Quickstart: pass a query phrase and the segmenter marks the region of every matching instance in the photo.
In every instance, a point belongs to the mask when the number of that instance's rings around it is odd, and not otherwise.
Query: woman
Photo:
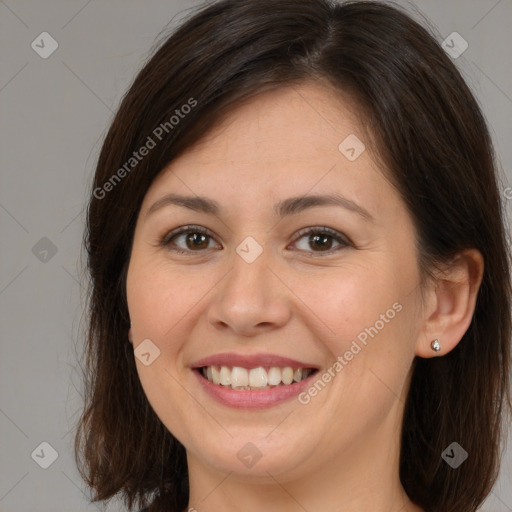
[[[77,460],[83,476],[100,501],[119,494],[130,508],[144,506],[147,511],[280,510],[471,512],[478,508],[492,488],[498,471],[503,422],[510,407],[509,384],[511,318],[509,261],[491,142],[481,111],[456,68],[432,36],[398,8],[375,1],[334,3],[327,0],[225,0],[202,8],[166,40],[141,71],[124,98],[103,144],[91,193],[85,242],[92,283],[88,343],[88,394],[76,441]]]

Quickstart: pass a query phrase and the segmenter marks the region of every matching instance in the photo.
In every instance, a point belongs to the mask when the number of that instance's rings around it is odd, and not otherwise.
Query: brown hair
[[[398,7],[374,1],[284,0],[225,0],[203,7],[166,39],[139,73],[122,101],[103,144],[92,187],[84,242],[91,281],[89,301],[85,406],[74,442],[79,471],[94,493],[94,500],[106,500],[119,493],[129,508],[152,503],[150,510],[182,510],[188,505],[188,480],[185,450],[153,412],[137,376],[132,345],[127,340],[129,321],[125,292],[125,280],[137,215],[149,185],[168,163],[202,137],[226,113],[246,99],[265,89],[288,86],[312,79],[325,81],[354,99],[363,117],[376,154],[407,205],[417,229],[419,264],[424,275],[465,248],[477,248],[485,259],[485,269],[471,325],[456,348],[441,358],[416,359],[404,415],[400,459],[400,478],[409,498],[429,512],[473,512],[485,500],[498,476],[505,413],[510,412],[510,380],[511,299],[510,266],[492,144],[482,113],[459,72],[431,34]],[[443,461],[440,454],[455,440],[469,453],[469,457],[456,471]],[[142,159],[132,160],[135,151],[148,144],[148,137],[157,143]],[[165,135],[157,142],[154,130],[165,125]]]

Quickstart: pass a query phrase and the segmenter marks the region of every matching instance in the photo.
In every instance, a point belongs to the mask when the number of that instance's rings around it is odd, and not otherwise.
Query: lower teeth
[[[270,389],[271,387],[271,386],[259,387],[241,386],[234,387],[232,386],[224,386],[222,387],[227,387],[232,389],[235,390],[259,390]],[[273,387],[277,387],[276,386],[272,386]]]
[[[233,387],[232,385],[228,385],[216,384],[219,386],[230,389],[237,390],[253,391],[271,389],[278,387],[287,386],[286,384],[282,383],[281,383],[277,385],[269,385],[262,387],[239,386],[237,386]],[[289,385],[295,384],[298,382],[293,382]]]

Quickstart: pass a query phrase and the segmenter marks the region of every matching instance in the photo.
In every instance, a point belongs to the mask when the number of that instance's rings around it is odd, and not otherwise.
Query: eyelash
[[[346,247],[353,246],[353,243],[345,236],[331,228],[318,226],[318,227],[304,228],[298,232],[294,242],[295,243],[307,235],[327,235],[331,237],[341,245],[336,248],[325,251],[312,251],[311,256],[330,254]],[[200,226],[191,225],[189,226],[184,226],[165,235],[160,242],[161,246],[179,254],[194,253],[204,252],[204,250],[192,251],[194,250],[171,247],[173,240],[183,234],[196,233],[207,235],[213,239],[213,235],[207,229]],[[300,250],[303,253],[308,251]]]

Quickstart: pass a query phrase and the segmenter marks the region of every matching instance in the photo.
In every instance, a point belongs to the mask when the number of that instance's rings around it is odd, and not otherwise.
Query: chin
[[[266,438],[264,433],[259,439],[247,435],[231,438],[223,444],[216,442],[214,446],[203,443],[194,453],[205,464],[220,472],[232,472],[242,477],[249,477],[258,481],[270,481],[275,482],[270,475],[275,476],[280,475],[287,480],[306,472],[305,462],[307,449],[302,442],[291,442],[288,436],[286,438],[281,436],[273,442]]]

